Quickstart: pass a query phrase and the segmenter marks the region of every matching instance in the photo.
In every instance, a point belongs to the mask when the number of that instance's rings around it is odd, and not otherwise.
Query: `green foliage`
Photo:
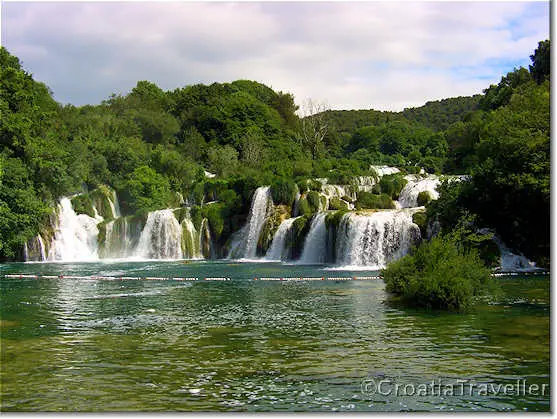
[[[91,217],[94,217],[94,212],[92,200],[88,194],[79,194],[81,195],[74,196],[71,200],[72,206],[76,214],[85,214]]]
[[[275,234],[280,225],[283,221],[291,216],[290,207],[285,205],[275,205],[270,215],[266,219],[258,239],[257,248],[257,256],[264,256],[269,248],[273,240]]]
[[[146,213],[155,210],[167,207],[169,201],[172,199],[168,182],[166,178],[147,166],[140,166],[135,169],[125,183],[125,189],[120,193],[122,208],[127,214],[140,213]]]
[[[412,216],[412,221],[420,228],[421,236],[421,238],[426,237],[427,227],[427,221],[428,221],[426,212],[422,211],[421,211],[414,213]]]
[[[540,84],[544,81],[549,78],[550,74],[550,40],[547,40],[538,42],[538,47],[535,51],[530,57],[532,61],[532,64],[529,68],[532,76],[536,83]]]
[[[290,179],[281,178],[276,180],[272,183],[270,187],[270,191],[273,201],[275,205],[280,205],[282,204],[291,207],[296,197],[298,190],[296,183]]]
[[[325,218],[325,221],[327,228],[332,228],[336,229],[340,224],[341,221],[343,217],[348,211],[349,210],[342,209],[334,212],[328,213]]]
[[[486,291],[490,285],[490,272],[483,264],[475,251],[468,252],[460,250],[453,239],[445,236],[438,236],[414,249],[411,254],[391,263],[382,272],[387,291],[400,295],[407,301],[412,304],[429,308],[437,308],[453,310],[464,310],[471,307],[474,297]]]
[[[383,176],[378,184],[376,184],[374,188],[374,192],[380,194],[385,194],[389,196],[394,200],[398,199],[400,193],[404,187],[407,183],[407,181],[402,174],[397,173],[397,174]]]
[[[395,205],[390,196],[386,194],[381,194],[379,195],[364,191],[358,192],[357,200],[355,206],[357,210],[364,209],[396,209]]]
[[[287,238],[287,244],[291,251],[291,259],[298,259],[301,255],[303,248],[305,238],[308,232],[311,224],[311,217],[305,216],[301,216],[294,221],[292,225],[292,232]]]
[[[429,191],[423,191],[418,193],[417,202],[418,206],[425,206],[431,202],[432,201],[432,197]]]
[[[332,197],[329,202],[329,209],[334,210],[348,210],[348,204],[337,197]]]
[[[306,194],[306,198],[310,209],[312,214],[318,211],[319,211],[321,204],[321,196],[318,191],[311,190]]]

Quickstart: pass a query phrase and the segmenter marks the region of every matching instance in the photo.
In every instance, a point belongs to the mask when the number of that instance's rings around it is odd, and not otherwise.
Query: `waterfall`
[[[55,261],[89,261],[98,259],[97,246],[97,240],[98,232],[97,224],[101,221],[84,214],[76,214],[73,209],[69,198],[62,198],[58,206],[58,220],[53,240],[48,255],[48,260]]]
[[[272,260],[283,260],[287,259],[288,255],[288,250],[289,249],[285,248],[287,236],[295,220],[300,217],[296,217],[294,218],[290,218],[285,220],[281,223],[274,236],[270,247],[265,255],[265,259]]]
[[[391,175],[397,173],[401,172],[400,171],[399,169],[395,167],[385,166],[375,166],[373,165],[369,168],[376,172],[379,177],[381,177],[387,175]]]
[[[533,272],[538,270],[542,270],[542,268],[538,268],[535,263],[519,252],[512,251],[501,239],[497,234],[494,234],[492,238],[493,241],[497,246],[500,252],[500,266],[496,269],[502,272]],[[484,228],[477,231],[482,234],[493,233],[489,229]]]
[[[201,253],[201,257],[206,258],[210,258],[212,259],[216,257],[215,251],[213,246],[212,239],[208,222],[207,218],[203,218],[200,228],[199,241],[199,246]]]
[[[28,241],[24,245],[24,261],[46,261],[47,257],[45,244],[41,235],[39,234]]]
[[[327,212],[320,212],[314,216],[311,222],[310,228],[304,243],[302,254],[298,263],[305,264],[322,264],[326,262],[327,252],[327,228],[325,222]]]
[[[402,190],[399,196],[398,202],[401,208],[410,208],[418,206],[418,196],[420,192],[428,191],[433,199],[436,199],[440,196],[436,189],[441,183],[437,176],[430,175],[424,178],[424,177],[413,175],[409,175],[404,177],[408,182]]]
[[[182,249],[184,257],[188,259],[203,259],[201,252],[202,247],[200,234],[197,231],[191,219],[188,217],[183,219],[181,224],[182,228]]]
[[[150,212],[148,215],[147,221],[139,239],[139,242],[135,251],[135,257],[153,259],[182,259],[182,253],[181,245],[182,235],[182,229],[171,208]]]
[[[121,217],[121,213],[116,191],[112,191],[113,193],[113,199],[108,199],[109,204],[111,209],[113,218],[117,218]]]
[[[270,187],[258,187],[255,192],[252,201],[252,203],[246,224],[236,233],[234,234],[228,258],[256,258],[256,253],[258,240],[268,211],[269,205],[272,201],[270,195]]]
[[[375,211],[369,214],[348,213],[344,215],[339,226],[337,241],[337,257],[339,265],[358,266],[366,266],[377,269],[385,267],[389,262],[405,255],[410,250],[411,246],[417,243],[420,238],[420,231],[418,226],[412,222],[412,215],[414,211],[407,210]]]

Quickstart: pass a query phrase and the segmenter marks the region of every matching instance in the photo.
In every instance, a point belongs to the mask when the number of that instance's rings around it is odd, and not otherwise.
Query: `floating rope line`
[[[92,275],[88,276],[66,275],[49,275],[27,274],[4,274],[2,277],[12,279],[46,279],[55,280],[64,279],[87,280],[138,280],[161,281],[231,281],[231,277],[145,277],[123,276],[100,276]],[[253,281],[349,281],[372,280],[380,280],[383,276],[377,275],[375,276],[332,277],[254,277]],[[519,276],[542,275],[550,275],[548,271],[540,272],[524,272],[492,273],[492,277]]]
[[[53,279],[51,280],[62,279],[91,280],[151,280],[190,281],[231,281],[230,277],[147,277],[119,276],[98,276],[94,275],[88,276],[64,275],[49,275],[27,274],[4,274],[3,278],[20,279]],[[254,277],[253,281],[339,281],[362,280],[376,280],[382,278],[379,276],[356,276],[352,277]]]

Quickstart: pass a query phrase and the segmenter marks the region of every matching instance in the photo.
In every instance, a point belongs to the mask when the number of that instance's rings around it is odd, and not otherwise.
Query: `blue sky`
[[[226,82],[241,79],[257,80],[279,90],[292,93],[299,105],[309,98],[335,109],[360,109],[401,110],[406,107],[419,106],[430,100],[478,93],[515,67],[526,66],[539,41],[549,38],[549,2],[371,2],[238,2],[2,2],[2,45],[21,59],[27,70],[50,87],[58,101],[78,105],[99,103],[114,93],[127,93],[140,80],[150,80],[166,90],[196,83]]]

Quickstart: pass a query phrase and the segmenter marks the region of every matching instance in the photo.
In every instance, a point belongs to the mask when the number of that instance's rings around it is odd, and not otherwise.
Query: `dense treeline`
[[[244,223],[254,189],[263,184],[291,185],[275,189],[288,191],[314,177],[327,177],[338,183],[347,183],[352,176],[370,174],[369,164],[392,164],[414,173],[423,167],[427,172],[470,174],[473,180],[457,192],[446,192],[428,215],[451,227],[461,215],[473,216],[478,225],[496,228],[503,237],[532,257],[548,257],[548,251],[549,165],[549,41],[544,41],[533,55],[530,69],[517,69],[480,95],[442,100],[401,112],[357,111],[326,111],[299,119],[293,95],[275,91],[262,84],[248,80],[189,86],[165,92],[149,81],[139,81],[128,95],[113,95],[99,105],[77,107],[55,103],[48,88],[34,79],[6,49],[0,48],[0,142],[0,260],[17,258],[23,244],[48,223],[56,201],[62,196],[76,194],[107,184],[118,192],[124,214],[143,214],[151,210],[180,205],[183,196],[197,216],[207,217],[217,241],[223,242]],[[205,171],[218,175],[214,178],[207,177]],[[202,204],[207,201],[219,201],[208,206]]]

